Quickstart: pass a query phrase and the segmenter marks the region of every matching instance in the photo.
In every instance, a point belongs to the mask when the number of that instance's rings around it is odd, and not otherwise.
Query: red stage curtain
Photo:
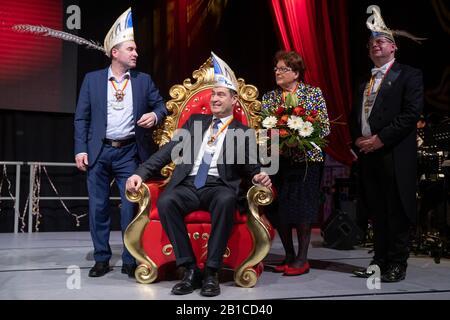
[[[329,116],[331,120],[339,118],[339,122],[347,123],[348,116],[350,112],[352,99],[350,75],[348,27],[347,14],[347,0],[271,0],[272,7],[281,41],[285,50],[293,50],[302,55],[306,65],[305,81],[311,85],[320,87],[326,100]],[[325,151],[336,160],[350,166],[354,158],[348,145],[351,140],[347,125],[334,124],[331,128],[331,135],[327,138],[330,142]]]

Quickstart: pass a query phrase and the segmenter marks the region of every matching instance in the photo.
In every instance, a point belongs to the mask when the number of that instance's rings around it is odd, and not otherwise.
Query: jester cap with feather
[[[70,33],[65,32],[53,29],[43,26],[32,25],[24,24],[14,25],[12,30],[19,32],[27,32],[39,35],[52,37],[76,43],[80,45],[84,45],[88,48],[99,50],[106,54],[109,58],[111,55],[111,51],[113,47],[122,42],[129,41],[134,41],[134,36],[132,20],[131,8],[128,8],[115,22],[104,39],[104,46],[97,42],[79,37]]]
[[[422,40],[426,40],[426,38],[421,38],[417,37],[406,31],[400,30],[392,30],[387,27],[381,15],[381,11],[379,7],[375,5],[372,5],[367,8],[367,13],[373,15],[368,18],[366,23],[367,27],[371,32],[371,39],[380,38],[378,37],[383,37],[394,43],[395,43],[395,36],[401,36],[406,37],[410,39],[419,43]]]

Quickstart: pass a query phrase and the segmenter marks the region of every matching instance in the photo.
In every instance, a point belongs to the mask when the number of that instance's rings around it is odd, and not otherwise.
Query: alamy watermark
[[[381,271],[379,266],[377,265],[371,265],[367,268],[367,272],[372,272],[372,274],[368,279],[367,277],[366,285],[369,290],[380,290],[381,288]]]
[[[66,270],[66,274],[71,274],[67,277],[66,282],[66,288],[70,290],[72,290],[77,289],[77,290],[81,289],[81,270],[79,266],[75,265],[70,265],[72,266],[68,266]]]
[[[77,5],[71,5],[67,7],[66,12],[69,15],[66,20],[66,25],[67,29],[72,30],[76,29],[79,30],[81,29],[81,10],[79,6]]]

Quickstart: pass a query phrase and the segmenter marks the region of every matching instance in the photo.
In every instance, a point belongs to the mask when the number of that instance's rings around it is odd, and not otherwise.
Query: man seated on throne
[[[243,178],[270,188],[271,181],[268,175],[261,170],[257,155],[257,147],[254,130],[245,126],[233,118],[233,108],[238,101],[238,84],[233,71],[224,61],[212,53],[215,77],[215,81],[210,100],[211,115],[193,114],[170,142],[165,145],[140,166],[127,182],[126,187],[129,192],[137,192],[143,181],[157,175],[163,167],[173,161],[176,165],[171,179],[162,195],[158,198],[157,207],[162,225],[174,249],[177,267],[185,267],[184,278],[171,289],[174,295],[183,295],[191,293],[196,289],[201,288],[201,295],[209,297],[220,295],[218,272],[222,265],[224,255],[233,224],[233,215],[239,207],[239,200],[242,196],[241,183]],[[189,238],[184,218],[189,212],[204,210],[210,212],[212,225],[208,245],[207,259],[204,272],[200,272]]]

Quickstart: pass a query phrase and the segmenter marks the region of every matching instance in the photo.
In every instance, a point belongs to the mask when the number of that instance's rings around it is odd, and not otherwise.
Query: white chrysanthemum
[[[303,126],[304,122],[302,118],[297,116],[290,116],[288,120],[287,124],[290,129],[296,130],[300,130]]]
[[[302,127],[299,130],[299,132],[300,136],[304,137],[308,137],[313,133],[314,129],[312,123],[311,123],[307,121],[305,122],[304,122]]]
[[[262,123],[263,127],[267,129],[270,129],[275,127],[277,123],[277,118],[274,116],[270,116],[266,118],[265,118]]]

